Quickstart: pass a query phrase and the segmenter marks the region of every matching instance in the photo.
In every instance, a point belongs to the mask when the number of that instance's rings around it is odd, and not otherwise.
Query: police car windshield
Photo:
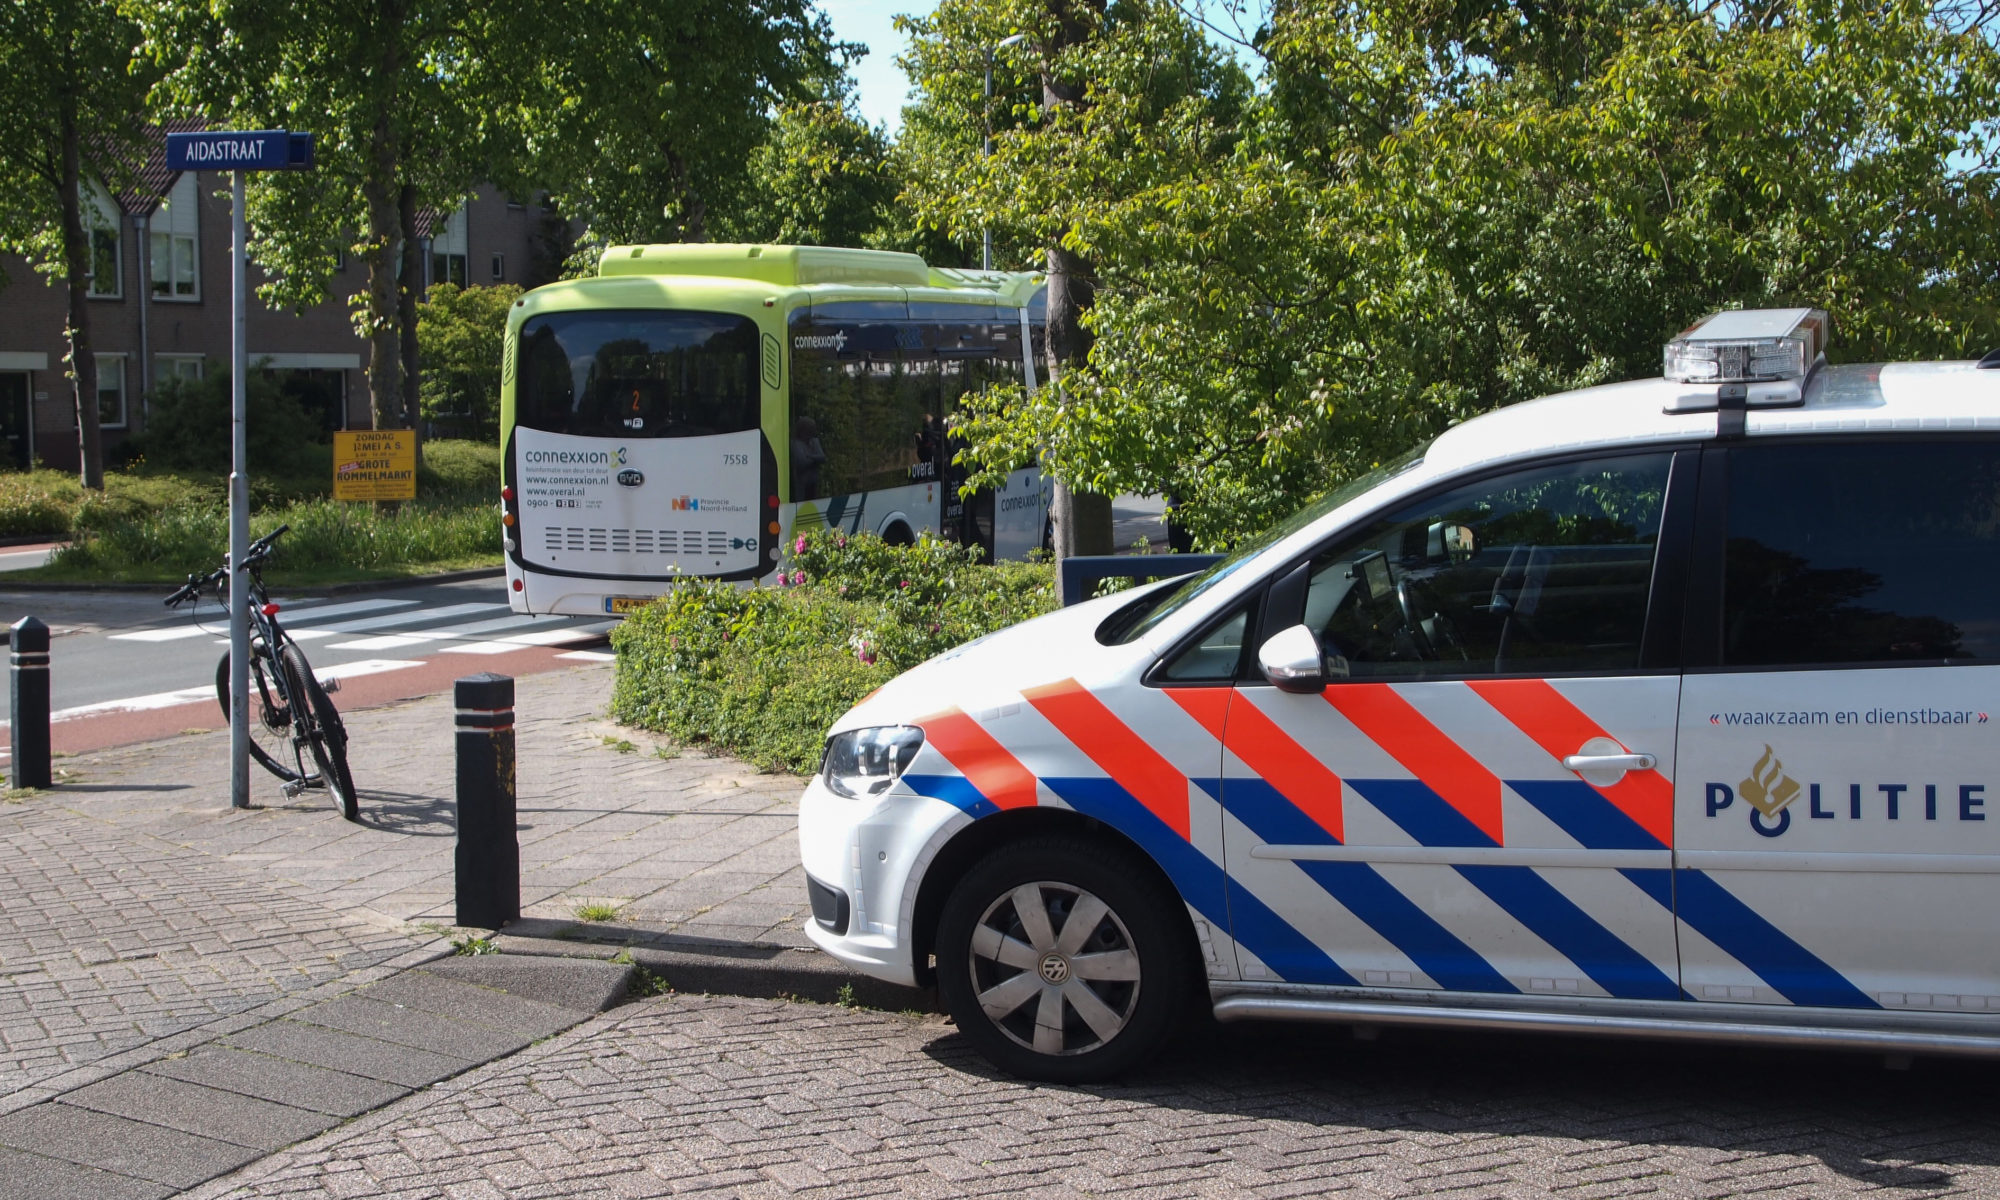
[[[1226,556],[1206,570],[1149,594],[1134,607],[1116,613],[1101,639],[1107,644],[1127,644],[1137,640],[1180,610],[1223,582],[1265,549],[1379,485],[1421,464],[1428,447],[1428,441],[1402,456],[1382,464],[1336,488],[1304,506],[1298,512],[1238,544]]]

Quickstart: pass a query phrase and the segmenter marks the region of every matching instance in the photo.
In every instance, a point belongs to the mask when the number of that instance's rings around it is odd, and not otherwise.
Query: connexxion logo
[[[1749,826],[1762,837],[1775,838],[1789,831],[1796,802],[1804,795],[1807,820],[1939,820],[1941,812],[1960,821],[1984,821],[1985,784],[1917,785],[1908,783],[1846,784],[1845,805],[1836,800],[1838,784],[1825,789],[1821,783],[1801,784],[1790,776],[1773,748],[1768,743],[1746,777],[1734,784],[1706,782],[1705,813],[1711,820],[1732,807],[1739,796],[1745,801]]]

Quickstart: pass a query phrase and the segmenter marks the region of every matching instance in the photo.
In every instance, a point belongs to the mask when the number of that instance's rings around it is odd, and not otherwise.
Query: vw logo
[[[1039,964],[1039,973],[1048,984],[1059,985],[1067,981],[1070,973],[1069,963],[1061,954],[1050,953],[1043,956]]]

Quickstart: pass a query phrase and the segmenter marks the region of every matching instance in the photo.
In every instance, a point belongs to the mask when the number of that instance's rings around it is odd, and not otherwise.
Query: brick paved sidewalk
[[[1905,1197],[2000,1195],[2000,1138],[1984,1064],[1921,1064],[1914,1072],[1884,1073],[1875,1058],[1478,1036],[1391,1035],[1371,1044],[1312,1027],[1215,1030],[1190,1038],[1160,1065],[1115,1086],[1056,1088],[994,1077],[942,1019],[723,997],[668,996],[613,1011],[566,1034],[247,1167],[192,1193],[203,1200],[273,1197],[782,1196],[1188,1196],[1726,1197],[1814,1200],[1886,1192]]]
[[[0,804],[0,1112],[144,1060],[148,1045],[372,968],[439,940],[452,918],[452,710],[448,695],[350,714],[353,772],[362,794],[363,824],[346,824],[312,794],[285,802],[275,781],[252,769],[257,809],[238,813],[227,808],[226,731],[213,731],[63,760],[68,782],[52,792]],[[616,906],[613,935],[669,933],[797,945],[806,905],[795,849],[796,779],[755,774],[732,760],[694,755],[661,759],[602,720],[611,669],[597,665],[521,679],[518,685],[519,785],[524,903],[527,914],[569,922],[585,902]]]

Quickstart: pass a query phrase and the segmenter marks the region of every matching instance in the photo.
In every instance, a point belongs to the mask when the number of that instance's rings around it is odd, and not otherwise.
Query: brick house
[[[99,400],[107,463],[125,437],[145,427],[149,395],[160,380],[228,368],[230,349],[230,208],[226,176],[167,171],[162,137],[130,194],[114,196],[93,180],[86,208],[92,243],[91,332],[99,367]],[[8,283],[0,288],[0,470],[27,466],[32,460],[59,469],[76,469],[80,456],[72,384],[66,373],[66,291],[60,280],[38,274],[20,257],[0,255]],[[354,256],[344,256],[324,303],[300,312],[266,307],[254,294],[264,275],[252,262],[247,335],[250,362],[278,374],[284,388],[332,429],[369,426],[365,344],[350,320],[346,297],[365,288],[365,269]],[[550,231],[564,228],[541,204],[517,205],[492,188],[481,187],[465,207],[450,215],[424,214],[418,224],[429,283],[538,285],[555,277]]]

